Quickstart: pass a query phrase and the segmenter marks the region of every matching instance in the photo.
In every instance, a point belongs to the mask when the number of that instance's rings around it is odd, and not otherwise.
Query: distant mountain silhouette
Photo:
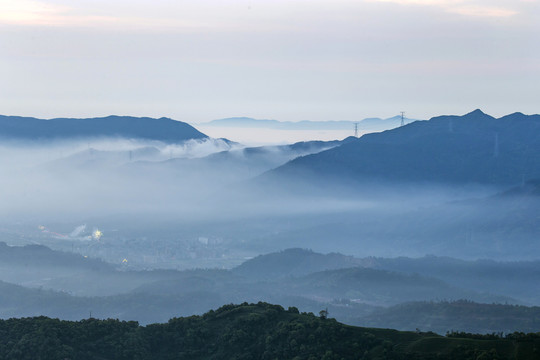
[[[506,333],[511,333],[518,330],[526,332],[535,331],[540,327],[540,307],[529,307],[513,305],[495,304],[482,304],[464,300],[450,302],[446,301],[438,302],[414,302],[401,304],[388,308],[382,309],[352,322],[371,327],[385,327],[403,330],[421,329],[423,331],[432,331],[442,334],[457,329],[461,331],[489,334],[502,331]]]
[[[526,275],[526,270],[538,269],[537,263],[500,263],[500,269],[492,262],[466,262],[454,259],[434,258],[408,259],[356,258],[335,253],[325,255],[302,249],[291,249],[254,258],[232,270],[216,269],[134,271],[120,268],[76,254],[59,252],[40,245],[10,246],[0,242],[0,318],[42,315],[73,319],[87,316],[90,309],[96,316],[136,320],[146,323],[165,321],[170,317],[200,313],[219,304],[246,301],[272,300],[285,306],[292,303],[304,311],[317,311],[328,306],[333,317],[355,323],[381,306],[390,306],[409,301],[451,300],[466,299],[484,302],[515,302],[512,288],[503,285],[509,281],[519,283],[519,288],[531,288],[530,293],[536,293],[537,271]],[[464,275],[473,279],[467,287],[460,286]],[[526,328],[524,319],[516,322],[516,328]],[[486,286],[472,287],[475,282]],[[24,288],[14,283],[34,288]]]
[[[281,130],[348,130],[353,131],[355,123],[358,123],[359,130],[367,130],[380,131],[394,128],[401,125],[401,116],[395,116],[387,119],[375,118],[368,118],[358,121],[312,121],[306,120],[295,122],[264,119],[257,119],[246,117],[234,117],[215,120],[200,125],[222,127],[262,128]],[[416,121],[415,119],[403,118],[406,124]]]
[[[462,116],[439,116],[427,121],[417,122],[381,133],[367,134],[355,141],[317,154],[298,158],[264,176],[267,177],[284,177],[289,176],[309,182],[317,181],[327,181],[331,178],[336,180],[347,181],[429,182],[446,183],[476,183],[506,185],[520,183],[524,180],[540,177],[540,115],[527,115],[516,113],[497,119],[478,110]]]
[[[164,161],[138,161],[131,164],[129,168],[134,177],[138,173],[143,172],[149,176],[156,176],[156,181],[163,177],[170,178],[180,176],[182,180],[200,181],[200,174],[216,174],[216,176],[206,176],[207,183],[226,185],[234,184],[259,175],[269,170],[282,165],[294,158],[326,150],[354,140],[353,136],[340,141],[318,141],[300,142],[293,144],[243,148],[217,152],[200,158],[174,158]]]
[[[233,269],[234,273],[250,278],[263,279],[273,279],[292,276],[301,276],[320,271],[346,268],[362,265],[362,260],[336,253],[323,255],[306,249],[293,248],[285,250],[281,252],[262,255],[256,257],[245,262]]]
[[[299,142],[287,145],[279,145],[255,147],[250,147],[237,150],[217,152],[199,160],[198,162],[204,162],[214,167],[223,167],[222,171],[227,171],[227,168],[233,168],[241,165],[248,166],[252,171],[261,170],[260,173],[284,164],[288,161],[297,157],[315,153],[339,146],[355,140],[355,137],[349,137],[342,140],[326,141],[313,141]]]
[[[68,140],[80,138],[113,137],[132,139],[155,140],[170,143],[176,143],[191,139],[202,139],[208,137],[188,124],[163,117],[158,119],[145,117],[113,116],[80,119],[70,118],[58,118],[46,120],[29,117],[5,116],[0,116],[0,138],[18,140]]]
[[[17,266],[29,268],[33,267],[35,268],[52,266],[57,267],[70,268],[72,272],[76,269],[83,269],[97,271],[111,271],[115,268],[109,264],[97,259],[86,258],[78,254],[56,251],[42,245],[9,246],[4,242],[0,242],[0,255],[1,267],[15,267]]]

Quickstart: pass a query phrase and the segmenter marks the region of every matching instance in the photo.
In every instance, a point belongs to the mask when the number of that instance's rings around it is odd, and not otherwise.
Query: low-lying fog
[[[154,142],[94,139],[68,143],[40,144],[3,144],[0,157],[0,189],[3,238],[10,244],[41,243],[56,249],[71,251],[117,263],[129,257],[129,265],[134,268],[230,267],[260,253],[296,247],[361,256],[399,256],[448,255],[460,258],[534,259],[536,223],[530,214],[532,204],[495,196],[501,189],[477,186],[447,187],[423,184],[394,184],[368,183],[344,184],[337,182],[310,185],[288,182],[286,178],[267,180],[264,173],[296,157],[323,150],[336,145],[324,144],[297,151],[287,147],[269,147],[250,149],[222,140],[190,141],[183,145],[170,145]],[[91,236],[97,228],[103,233],[99,238]]]
[[[352,324],[413,330],[417,327],[441,332],[456,329],[478,332],[509,331],[533,331],[536,325],[528,320],[531,313],[540,313],[538,308],[505,305],[487,306],[492,303],[540,305],[540,294],[535,286],[540,265],[537,259],[540,203],[535,196],[510,196],[505,189],[477,185],[457,186],[412,183],[344,182],[335,177],[313,179],[271,175],[267,172],[297,157],[340,146],[334,142],[250,148],[223,140],[208,139],[177,145],[136,141],[95,139],[68,143],[2,144],[0,152],[0,318],[44,315],[66,319],[82,319],[91,311],[98,318],[110,317],[147,323],[165,321],[174,316],[199,314],[227,303],[266,301],[316,312],[327,307],[334,318]],[[476,313],[491,314],[490,322],[462,314],[472,307]],[[280,252],[292,248],[311,249],[324,255],[298,249]],[[471,261],[488,258],[506,261]]]
[[[345,138],[354,134],[354,129],[352,126],[350,130],[285,130],[262,128],[258,129],[237,127],[223,127],[198,124],[197,129],[210,136],[215,137],[222,137],[250,146],[270,145],[279,144],[288,144],[298,142],[315,140],[328,141]],[[365,134],[366,132],[359,131],[359,136]]]

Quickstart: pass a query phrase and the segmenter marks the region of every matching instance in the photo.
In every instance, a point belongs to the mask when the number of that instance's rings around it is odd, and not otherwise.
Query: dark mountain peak
[[[477,116],[478,115],[487,115],[480,109],[475,109],[475,110],[463,116],[468,116],[473,115]]]
[[[499,120],[506,121],[528,121],[539,122],[540,120],[540,116],[539,114],[529,115],[524,114],[520,112],[516,112],[499,118]]]
[[[466,120],[467,122],[471,122],[481,120],[495,120],[495,118],[485,113],[481,109],[477,109],[473,111],[461,116],[457,115],[443,115],[434,117],[430,119],[429,123],[441,121],[445,122],[450,121],[455,121],[460,122],[460,120]]]
[[[499,119],[508,119],[523,118],[528,116],[526,115],[521,112],[516,112],[509,114],[502,117]]]
[[[480,109],[476,109],[476,110],[462,116],[462,118],[479,119],[484,119],[482,118],[491,119],[495,119],[495,118],[485,113],[481,110]]]

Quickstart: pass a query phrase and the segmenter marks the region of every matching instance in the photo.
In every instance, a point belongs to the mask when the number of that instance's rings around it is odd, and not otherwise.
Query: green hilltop
[[[92,318],[75,322],[42,317],[0,320],[0,358],[5,359],[299,359],[517,359],[540,359],[540,333],[534,334],[513,333],[505,337],[501,334],[481,335],[454,333],[445,337],[433,333],[409,332],[348,326],[326,317],[322,310],[320,317],[310,313],[300,313],[294,306],[286,310],[280,306],[260,302],[256,304],[227,305],[203,315],[171,319],[168,323],[141,326],[136,322],[127,322],[116,320],[99,320]]]

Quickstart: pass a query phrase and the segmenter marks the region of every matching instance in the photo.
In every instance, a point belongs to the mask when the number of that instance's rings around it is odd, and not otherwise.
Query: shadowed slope
[[[366,181],[405,182],[431,182],[451,184],[462,184],[473,183],[503,185],[520,183],[523,179],[540,177],[540,115],[527,116],[520,113],[513,114],[497,119],[477,110],[463,116],[442,116],[433,118],[428,121],[416,122],[396,129],[374,134],[368,134],[353,142],[318,154],[298,158],[267,174],[264,178],[281,178],[292,177],[297,180],[309,183],[322,183],[330,180],[359,182]]]
[[[110,116],[99,118],[78,119],[70,118],[60,118],[45,120],[30,117],[0,116],[0,137],[15,140],[68,140],[84,138],[111,137],[152,140],[174,143],[192,139],[208,138],[189,124],[167,118],[161,118],[157,119],[144,117]]]

